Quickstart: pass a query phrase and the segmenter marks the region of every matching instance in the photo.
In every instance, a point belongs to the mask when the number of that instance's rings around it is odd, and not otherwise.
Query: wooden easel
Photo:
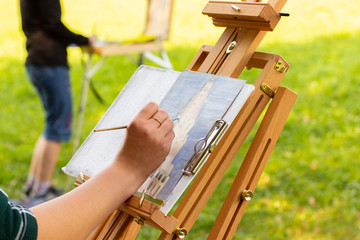
[[[160,210],[160,206],[136,196],[132,197],[92,233],[87,239],[134,239],[143,223],[148,224],[162,231],[159,239],[171,239],[184,238],[191,228],[220,181],[248,135],[267,105],[271,101],[231,188],[207,239],[232,239],[248,203],[252,198],[255,188],[296,99],[297,95],[288,88],[279,86],[289,66],[281,56],[274,54],[259,52],[255,51],[267,31],[273,30],[280,18],[279,12],[287,0],[269,0],[269,3],[251,2],[230,2],[210,1],[206,6],[203,13],[213,18],[214,25],[227,27],[215,46],[202,46],[190,64],[187,69],[195,71],[228,76],[237,78],[245,68],[255,68],[263,69],[254,85],[255,89],[204,165],[175,211],[173,215],[165,216]],[[81,185],[81,179],[77,179],[77,183]]]
[[[173,2],[173,0],[147,0],[146,18],[145,27],[142,35],[137,38],[121,43],[110,43],[103,46],[95,47],[93,52],[103,57],[119,55],[124,55],[137,53],[140,54],[139,65],[141,65],[144,57],[164,68],[173,69],[173,67],[166,53],[163,48],[163,41],[168,40],[169,36]],[[152,52],[157,52],[161,55],[160,57],[151,53]]]

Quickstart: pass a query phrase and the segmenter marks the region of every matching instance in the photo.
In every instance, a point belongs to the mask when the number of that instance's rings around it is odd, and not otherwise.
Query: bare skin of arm
[[[159,167],[169,152],[174,135],[173,129],[173,123],[166,112],[158,109],[157,103],[149,103],[141,110],[128,127],[125,139],[113,163],[101,172],[79,187],[62,196],[50,201],[31,208],[36,217],[38,225],[38,239],[84,239],[99,224],[134,193],[154,170]],[[152,118],[160,119],[161,124]]]

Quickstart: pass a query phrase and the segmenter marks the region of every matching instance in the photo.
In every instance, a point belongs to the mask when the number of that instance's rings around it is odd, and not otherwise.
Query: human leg
[[[30,171],[36,177],[37,181],[42,182],[50,182],[60,151],[61,147],[61,143],[55,141],[49,140],[42,136],[41,135],[38,139],[34,149]]]
[[[71,135],[71,94],[68,67],[42,67],[30,65],[26,67],[31,81],[35,87],[41,99],[46,115],[46,124],[44,133],[38,138],[34,149],[28,180],[27,194],[30,193],[29,189],[33,190],[35,196],[42,196],[48,191],[51,186],[50,181],[58,159],[61,147],[61,142],[69,140]]]

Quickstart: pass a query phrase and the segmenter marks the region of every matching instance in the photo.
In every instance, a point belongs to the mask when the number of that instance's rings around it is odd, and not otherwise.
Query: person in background
[[[41,100],[45,113],[46,123],[44,131],[38,139],[34,149],[27,181],[24,191],[27,199],[32,201],[30,205],[50,199],[60,195],[60,191],[51,185],[51,179],[60,153],[61,143],[69,141],[71,137],[72,119],[72,104],[71,89],[69,73],[69,68],[67,60],[67,48],[71,43],[79,46],[86,45],[91,46],[96,40],[96,36],[86,37],[72,32],[61,22],[61,5],[59,0],[20,0],[20,8],[23,31],[26,37],[26,48],[28,55],[25,64],[28,76],[36,90]]]
[[[125,138],[113,162],[98,174],[68,193],[56,198],[28,209],[9,202],[7,195],[0,188],[0,239],[84,239],[107,217],[133,194],[145,181],[149,175],[159,167],[168,154],[175,135],[173,129],[174,124],[165,111],[159,109],[156,103],[151,102],[146,105],[137,115],[127,128]]]

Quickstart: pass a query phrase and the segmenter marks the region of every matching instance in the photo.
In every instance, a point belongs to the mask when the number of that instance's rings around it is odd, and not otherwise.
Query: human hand
[[[93,36],[88,37],[89,41],[89,47],[92,48],[94,47],[96,42],[97,42],[98,38],[96,35],[91,35]]]
[[[174,124],[165,110],[159,110],[157,103],[151,102],[146,105],[137,115],[133,120],[128,127],[125,139],[116,159],[122,166],[137,174],[145,180],[152,172],[158,168],[168,154],[175,135],[173,129]]]

